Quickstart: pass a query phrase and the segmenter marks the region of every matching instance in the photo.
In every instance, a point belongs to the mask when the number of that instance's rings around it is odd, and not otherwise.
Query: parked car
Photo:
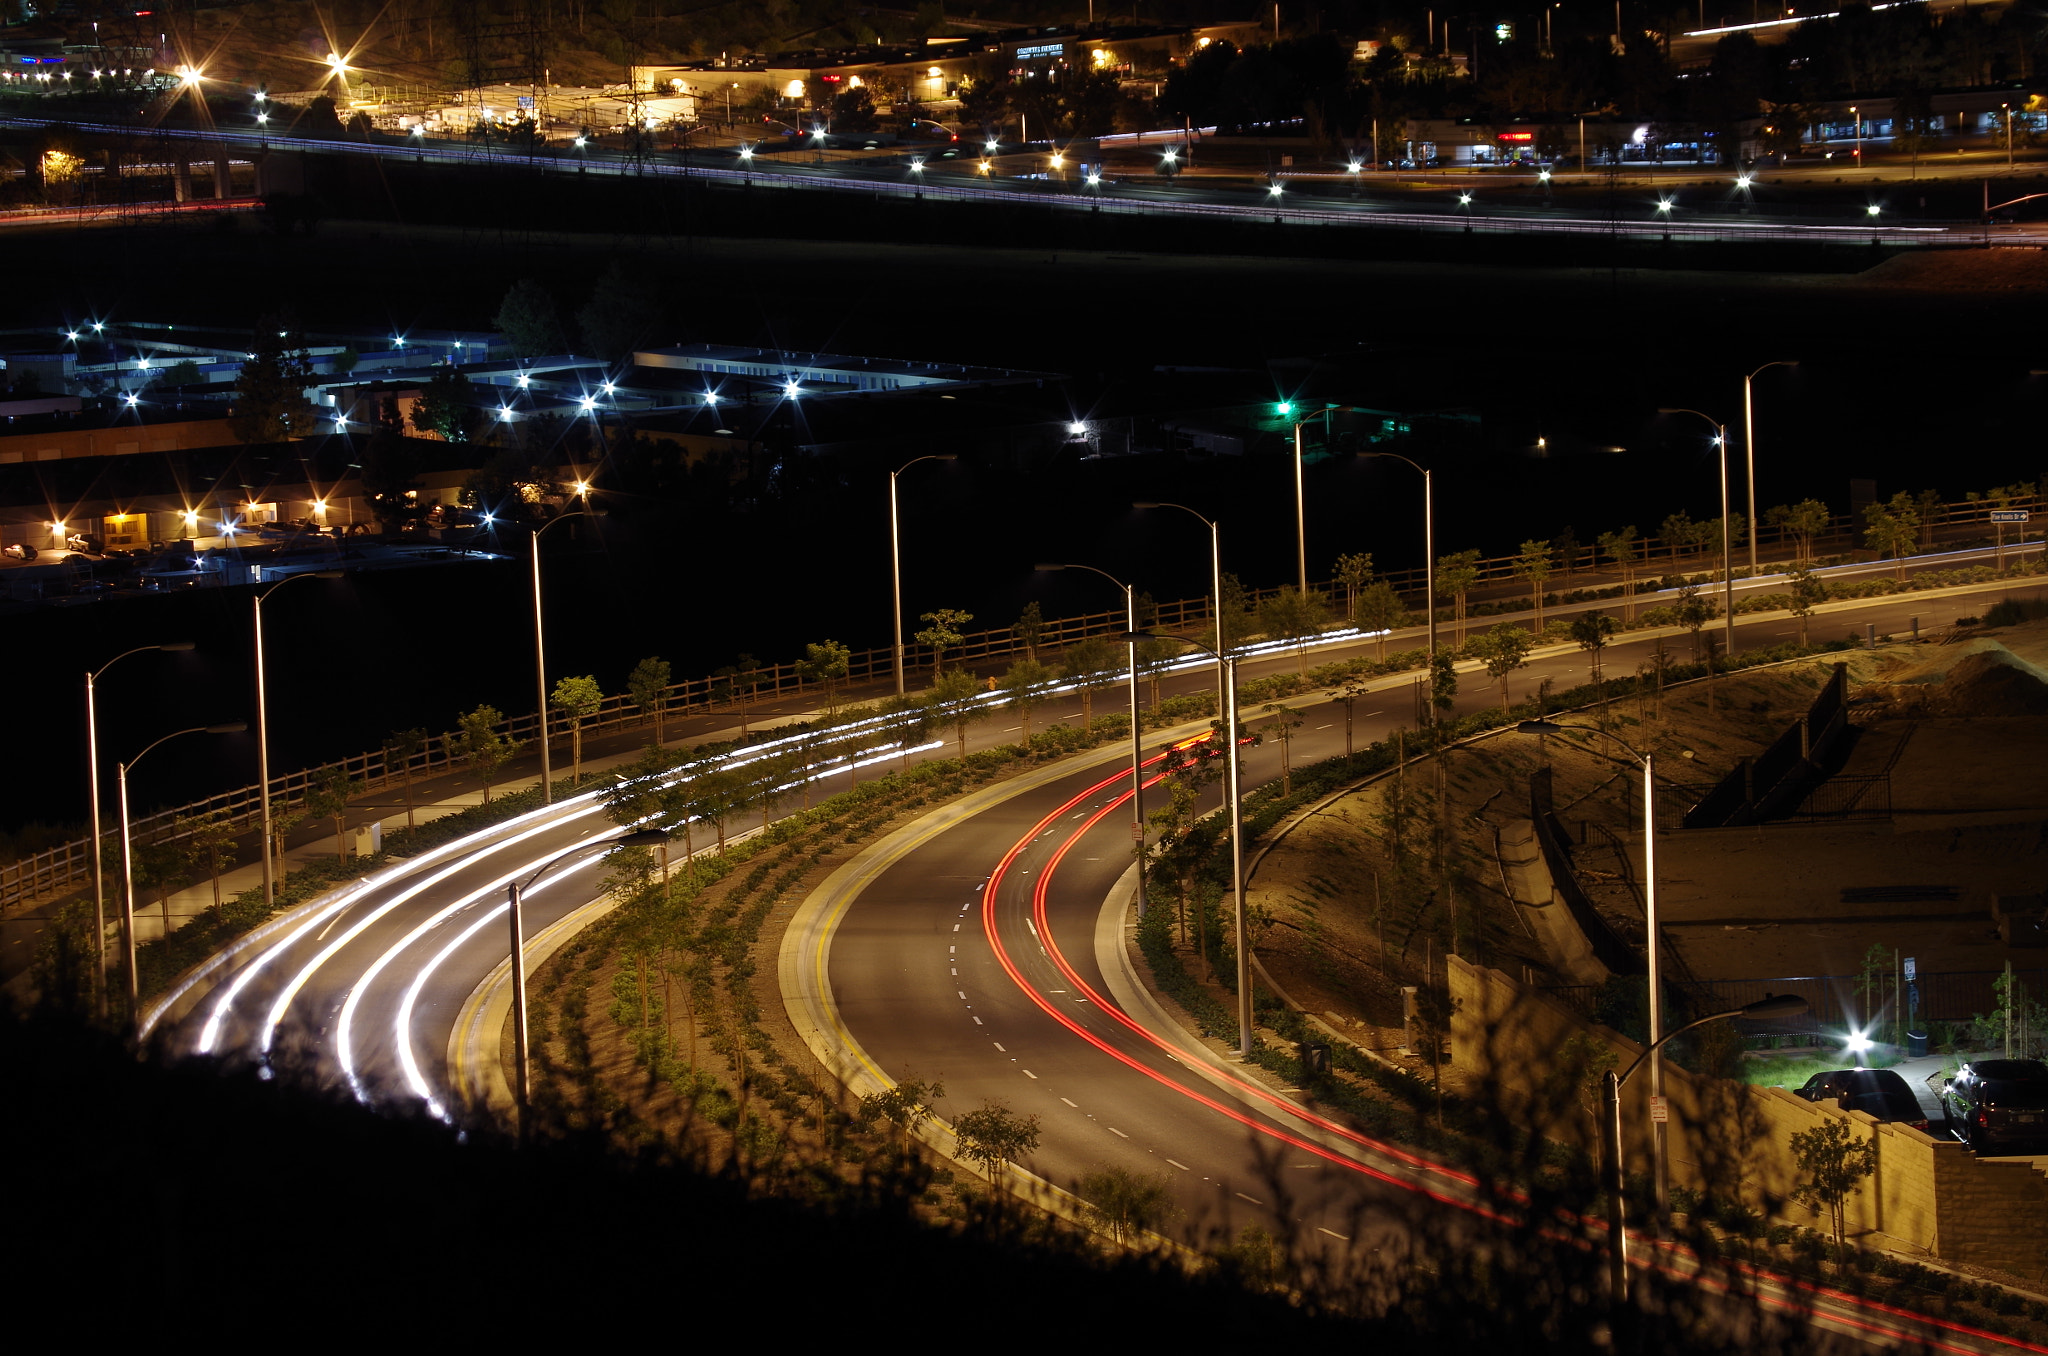
[[[1948,1129],[1972,1148],[1980,1152],[2048,1141],[2048,1064],[2033,1059],[1981,1059],[1964,1064],[1954,1077],[1944,1081],[1942,1098]]]
[[[1906,1081],[1893,1070],[1860,1068],[1821,1072],[1814,1075],[1794,1093],[1798,1097],[1814,1102],[1838,1099],[1843,1110],[1863,1111],[1879,1121],[1903,1123],[1923,1131],[1929,1128],[1928,1118]]]

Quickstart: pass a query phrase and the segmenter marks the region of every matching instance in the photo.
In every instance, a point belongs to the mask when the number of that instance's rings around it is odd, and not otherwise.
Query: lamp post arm
[[[95,683],[103,674],[120,661],[135,654],[162,649],[162,645],[147,645],[134,648],[124,652],[111,659],[97,669],[90,672],[88,676],[88,683]]]
[[[1653,1053],[1679,1035],[1712,1022],[1743,1016],[1744,1009],[1735,1009],[1699,1018],[1666,1034],[1639,1053],[1637,1057],[1617,1079],[1617,1086],[1625,1086],[1628,1080],[1650,1057]]]

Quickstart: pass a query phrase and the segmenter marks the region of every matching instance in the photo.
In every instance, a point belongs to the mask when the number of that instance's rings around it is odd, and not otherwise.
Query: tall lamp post
[[[133,857],[127,784],[128,772],[153,750],[169,740],[192,733],[229,734],[245,732],[247,722],[238,720],[209,726],[191,727],[160,737],[133,758],[117,765],[117,801],[121,827],[122,895],[123,940],[129,1027],[133,1030],[139,1018],[139,982],[134,914]],[[165,935],[170,932],[167,895],[165,902]]]
[[[1797,368],[1798,360],[1779,360],[1764,364],[1744,378],[1744,414],[1746,470],[1746,501],[1749,518],[1749,565],[1753,579],[1758,571],[1758,518],[1755,488],[1755,467],[1753,405],[1753,381],[1761,373],[1773,367]]]
[[[97,1014],[103,1021],[107,1015],[104,875],[102,853],[103,834],[97,754],[96,703],[96,681],[115,664],[132,655],[151,651],[188,652],[196,648],[193,642],[185,641],[138,647],[118,655],[85,675],[85,686],[88,744],[88,776],[92,867],[95,909],[95,955],[94,1000]]]
[[[659,828],[634,831],[620,836],[582,843],[548,860],[522,882],[515,878],[507,882],[515,1048],[515,1099],[518,1136],[523,1143],[529,1131],[530,1103],[529,1023],[524,965],[523,896],[546,872],[560,862],[588,851],[621,847],[657,846],[669,841],[668,831]]]
[[[1654,757],[1609,732],[1593,726],[1565,725],[1542,719],[1518,722],[1517,733],[1547,735],[1578,731],[1602,735],[1621,746],[1640,763],[1643,773],[1644,905],[1649,998],[1648,1005],[1648,1026],[1652,1097],[1663,1097],[1662,1058],[1655,1053],[1662,1043],[1660,943],[1655,866],[1656,802]],[[1660,1212],[1667,1202],[1663,1127],[1660,1121],[1653,1126],[1652,1158],[1656,1197]]]
[[[1424,487],[1424,502],[1426,614],[1428,619],[1428,652],[1430,660],[1434,662],[1438,647],[1437,607],[1435,589],[1436,559],[1434,548],[1433,513],[1433,474],[1430,468],[1421,465],[1405,455],[1389,452],[1368,452],[1360,456],[1372,458],[1388,458],[1401,461],[1422,474]]]
[[[540,540],[547,530],[561,522],[578,517],[606,517],[606,510],[585,503],[584,507],[553,517],[532,534],[531,570],[533,595],[535,656],[537,689],[537,723],[541,765],[541,785],[544,805],[552,805],[550,740],[545,672],[543,609],[542,605]]]
[[[334,569],[314,571],[287,577],[253,598],[259,790],[261,829],[260,855],[262,863],[262,877],[266,910],[274,907],[275,882],[273,856],[271,790],[268,761],[266,668],[263,626],[263,605],[268,597],[301,578],[339,579],[344,571]]]
[[[1119,639],[1135,642],[1169,639],[1196,646],[1215,655],[1225,675],[1226,793],[1229,811],[1234,905],[1234,929],[1240,1035],[1239,1054],[1248,1061],[1252,1046],[1252,1002],[1245,906],[1239,758],[1239,727],[1235,684],[1237,658],[1197,640],[1134,631]]]
[[[1126,603],[1128,659],[1129,717],[1131,729],[1132,831],[1134,851],[1140,856],[1136,900],[1139,919],[1145,918],[1148,906],[1142,857],[1145,823],[1142,798],[1143,739],[1139,721],[1139,674],[1137,656],[1135,587],[1094,566],[1043,563],[1036,566],[1039,571],[1055,571],[1077,569],[1093,572],[1108,580],[1123,591]]]
[[[1731,660],[1735,652],[1735,614],[1732,569],[1732,533],[1726,428],[1724,424],[1697,410],[1677,408],[1659,408],[1659,415],[1689,414],[1702,419],[1714,429],[1714,443],[1719,453],[1719,477],[1721,504],[1722,568],[1724,579],[1724,652]],[[1749,525],[1753,540],[1756,526],[1753,521]]]
[[[1348,412],[1354,407],[1329,405],[1307,418],[1294,418],[1296,407],[1292,401],[1280,401],[1276,407],[1277,413],[1291,421],[1294,462],[1294,500],[1297,534],[1297,558],[1298,592],[1305,597],[1307,593],[1307,578],[1305,548],[1305,507],[1304,474],[1305,451],[1304,426],[1320,416],[1326,423],[1326,445],[1328,438],[1328,420],[1333,413]]]
[[[913,459],[890,473],[889,485],[892,582],[893,667],[896,693],[899,697],[905,694],[905,672],[900,570],[900,540],[897,480],[901,473],[924,460],[957,461],[957,453],[925,454]]]
[[[1609,1292],[1616,1304],[1626,1301],[1629,1287],[1626,1234],[1623,1207],[1624,1183],[1622,1153],[1623,1146],[1620,1089],[1647,1059],[1656,1067],[1660,1046],[1684,1032],[1715,1021],[1739,1018],[1749,1020],[1771,1020],[1799,1015],[1808,1009],[1807,1000],[1797,995],[1767,996],[1739,1008],[1704,1016],[1654,1041],[1619,1075],[1611,1068],[1603,1074],[1603,1136],[1608,1140],[1604,1187],[1609,1209]],[[1658,1134],[1662,1133],[1662,1122],[1652,1122]],[[1659,1209],[1665,1205],[1660,1190]]]
[[[1210,534],[1212,565],[1212,608],[1217,636],[1217,647],[1202,646],[1217,656],[1217,686],[1219,714],[1226,708],[1229,684],[1223,653],[1225,649],[1223,629],[1220,560],[1220,529],[1217,522],[1183,505],[1158,501],[1138,501],[1133,503],[1133,508],[1140,510],[1171,508],[1188,514],[1207,526]]]

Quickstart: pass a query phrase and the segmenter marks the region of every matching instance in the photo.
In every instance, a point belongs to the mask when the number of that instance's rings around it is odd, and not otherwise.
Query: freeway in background
[[[1071,179],[1034,168],[1026,178],[983,173],[974,157],[947,159],[948,145],[905,150],[893,166],[868,160],[804,163],[789,155],[756,155],[748,159],[706,151],[623,153],[587,146],[565,149],[373,135],[367,140],[283,137],[251,128],[153,129],[12,115],[0,118],[0,126],[37,130],[61,128],[83,137],[156,135],[167,143],[206,143],[246,154],[273,151],[358,155],[436,165],[492,165],[558,174],[648,177],[748,187],[857,192],[873,197],[1007,203],[1092,213],[1155,215],[1255,224],[1287,223],[1432,231],[1619,237],[1680,241],[1850,243],[1897,247],[1980,245],[1991,239],[2031,240],[2048,231],[2048,222],[1988,228],[1980,223],[1892,224],[1880,214],[1846,222],[1837,215],[1768,217],[1735,211],[1702,212],[1649,202],[1609,214],[1577,215],[1562,208],[1489,206],[1451,190],[1438,203],[1424,204],[1316,191],[1304,182],[1251,188],[1214,183],[1088,179],[1077,160]]]

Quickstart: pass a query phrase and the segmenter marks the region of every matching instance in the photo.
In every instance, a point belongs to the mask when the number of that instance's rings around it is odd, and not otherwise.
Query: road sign
[[[1989,520],[1995,523],[2027,523],[2030,519],[2030,513],[2025,510],[1995,510],[1990,513]]]
[[[1651,1118],[1654,1123],[1663,1124],[1669,1121],[1668,1099],[1663,1096],[1652,1095],[1650,1099]]]

